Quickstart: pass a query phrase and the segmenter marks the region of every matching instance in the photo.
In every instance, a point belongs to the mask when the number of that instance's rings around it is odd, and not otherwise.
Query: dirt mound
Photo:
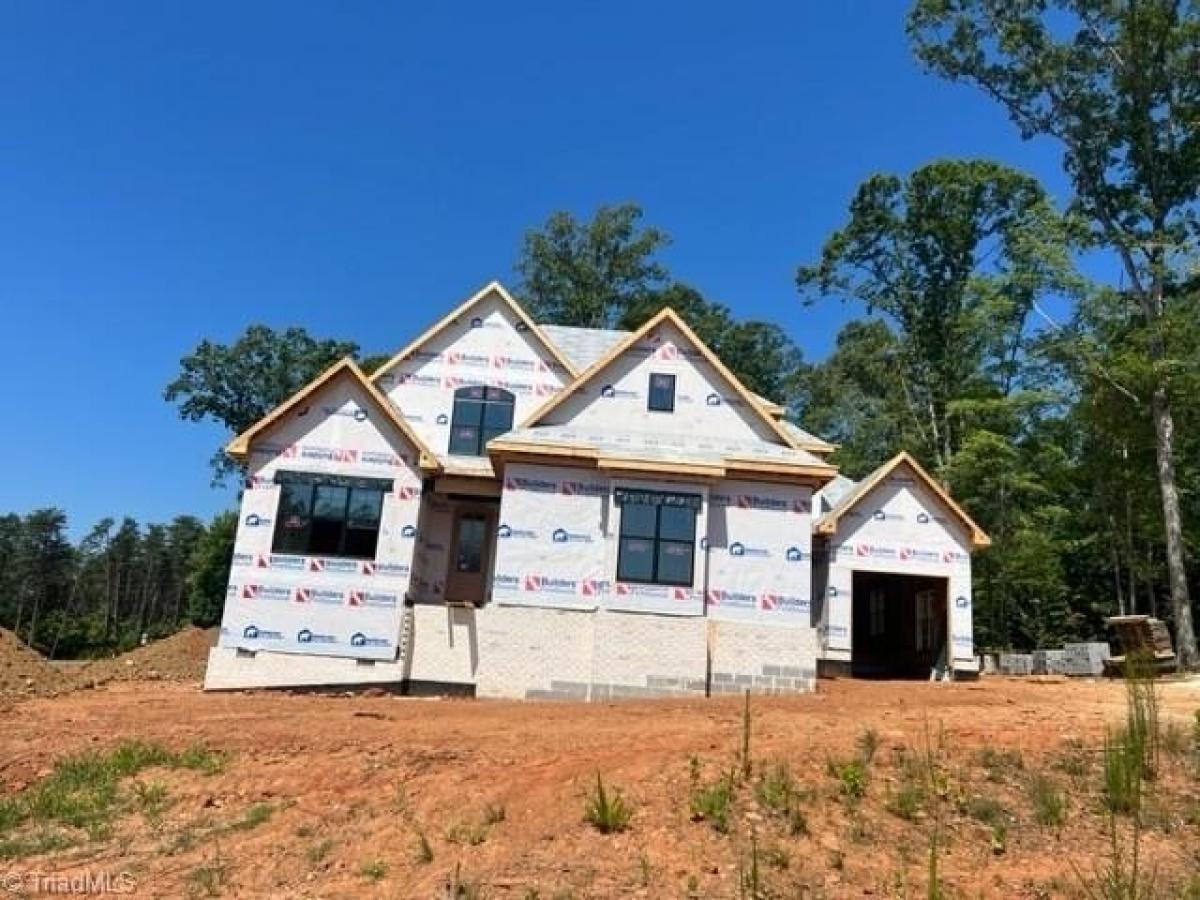
[[[38,653],[29,647],[8,630],[0,629],[0,698],[54,694],[66,688],[64,676]]]
[[[217,630],[189,627],[169,637],[159,640],[112,658],[100,659],[81,668],[72,679],[78,687],[96,686],[111,681],[127,681],[156,680],[194,682],[203,681],[210,648],[216,644]]]

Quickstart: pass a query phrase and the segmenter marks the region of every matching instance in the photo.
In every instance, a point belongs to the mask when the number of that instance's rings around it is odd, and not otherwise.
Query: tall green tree
[[[826,359],[812,367],[804,376],[803,399],[800,417],[806,428],[837,445],[836,461],[842,473],[851,478],[862,478],[894,455],[898,448],[919,446],[919,436],[896,373],[901,363],[901,348],[898,339],[884,320],[876,318],[849,321],[838,333],[834,350]]]
[[[1122,267],[1126,294],[1146,323],[1144,352],[1154,375],[1146,409],[1130,411],[1149,415],[1155,431],[1157,482],[1162,508],[1171,601],[1180,663],[1191,668],[1200,664],[1189,589],[1177,462],[1172,363],[1165,334],[1174,306],[1187,303],[1195,315],[1194,298],[1175,289],[1191,276],[1187,268],[1195,258],[1200,197],[1200,112],[1200,6],[1190,0],[916,0],[907,27],[918,58],[933,71],[949,79],[974,84],[1004,107],[1024,138],[1050,137],[1062,148],[1064,168],[1074,188],[1074,205],[1089,224],[1091,241],[1114,252]]]
[[[760,321],[738,321],[728,307],[707,298],[697,289],[673,279],[657,255],[671,240],[660,228],[642,225],[643,210],[634,204],[601,207],[591,220],[581,222],[568,212],[554,213],[541,228],[527,233],[516,267],[521,276],[520,296],[536,319],[549,323],[582,327],[636,329],[667,305],[673,308],[749,389],[774,401],[792,392],[803,366],[800,350],[777,324]]]
[[[313,338],[304,329],[295,327],[280,331],[261,325],[252,325],[233,344],[225,345],[205,340],[181,360],[179,374],[164,389],[164,399],[178,405],[181,418],[190,421],[213,421],[224,427],[233,435],[245,430],[339,359],[357,354],[359,345],[349,342]],[[215,482],[241,467],[218,449],[211,460]]]
[[[527,233],[515,268],[522,278],[518,290],[524,303],[536,320],[565,325],[600,328],[614,328],[628,306],[665,287],[668,282],[667,270],[656,255],[669,244],[669,237],[659,229],[642,225],[643,211],[634,203],[600,207],[590,221],[581,222],[566,210],[553,213],[541,228]]]
[[[1001,399],[1019,386],[1015,376],[1024,347],[1030,310],[1040,294],[1069,287],[1071,273],[1066,228],[1039,184],[1031,177],[993,162],[950,160],[925,165],[906,178],[876,174],[860,186],[850,204],[849,222],[826,241],[819,262],[799,268],[797,282],[806,303],[832,296],[864,303],[869,311],[881,313],[894,328],[893,376],[904,400],[909,425],[919,438],[917,452],[941,471],[961,446],[967,427],[989,413],[987,401]]]
[[[224,603],[237,528],[238,516],[235,511],[228,511],[215,516],[201,539],[196,543],[189,561],[189,571],[187,576],[188,616],[193,624],[204,627],[215,625],[220,621]]]

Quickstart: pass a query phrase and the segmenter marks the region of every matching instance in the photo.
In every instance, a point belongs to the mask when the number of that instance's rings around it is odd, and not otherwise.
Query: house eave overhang
[[[507,462],[527,462],[587,467],[615,473],[642,473],[696,478],[719,479],[738,477],[809,485],[816,489],[833,478],[837,471],[835,467],[824,464],[797,464],[730,456],[718,462],[677,461],[623,454],[606,453],[598,448],[576,444],[510,441],[498,438],[488,443],[488,451],[498,467]]]

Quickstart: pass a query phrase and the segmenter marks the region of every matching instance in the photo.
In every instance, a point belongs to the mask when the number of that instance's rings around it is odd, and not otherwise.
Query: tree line
[[[84,657],[134,647],[144,638],[163,637],[190,623],[208,627],[218,623],[225,594],[237,518],[234,512],[220,514],[207,524],[194,517],[182,515],[165,524],[140,525],[131,518],[101,520],[76,544],[69,539],[67,515],[60,509],[46,508],[23,515],[0,515],[0,625],[52,658]]]

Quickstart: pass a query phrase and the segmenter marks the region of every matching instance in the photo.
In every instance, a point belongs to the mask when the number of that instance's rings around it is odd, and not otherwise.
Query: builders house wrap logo
[[[517,527],[515,528],[506,523],[502,523],[497,530],[497,537],[503,539],[537,539],[537,532],[531,529]]]
[[[560,527],[555,529],[552,533],[551,538],[553,543],[589,543],[593,541],[592,535],[585,533],[568,531],[568,530]]]
[[[811,512],[811,504],[807,499],[800,497],[779,497],[756,494],[745,494],[731,495],[720,493],[711,493],[710,502],[715,506],[731,507],[741,509],[787,512],[798,514],[807,514]]]
[[[552,576],[533,574],[527,574],[522,578],[523,591],[530,592],[574,595],[578,589],[578,581],[574,579],[561,578]]]

